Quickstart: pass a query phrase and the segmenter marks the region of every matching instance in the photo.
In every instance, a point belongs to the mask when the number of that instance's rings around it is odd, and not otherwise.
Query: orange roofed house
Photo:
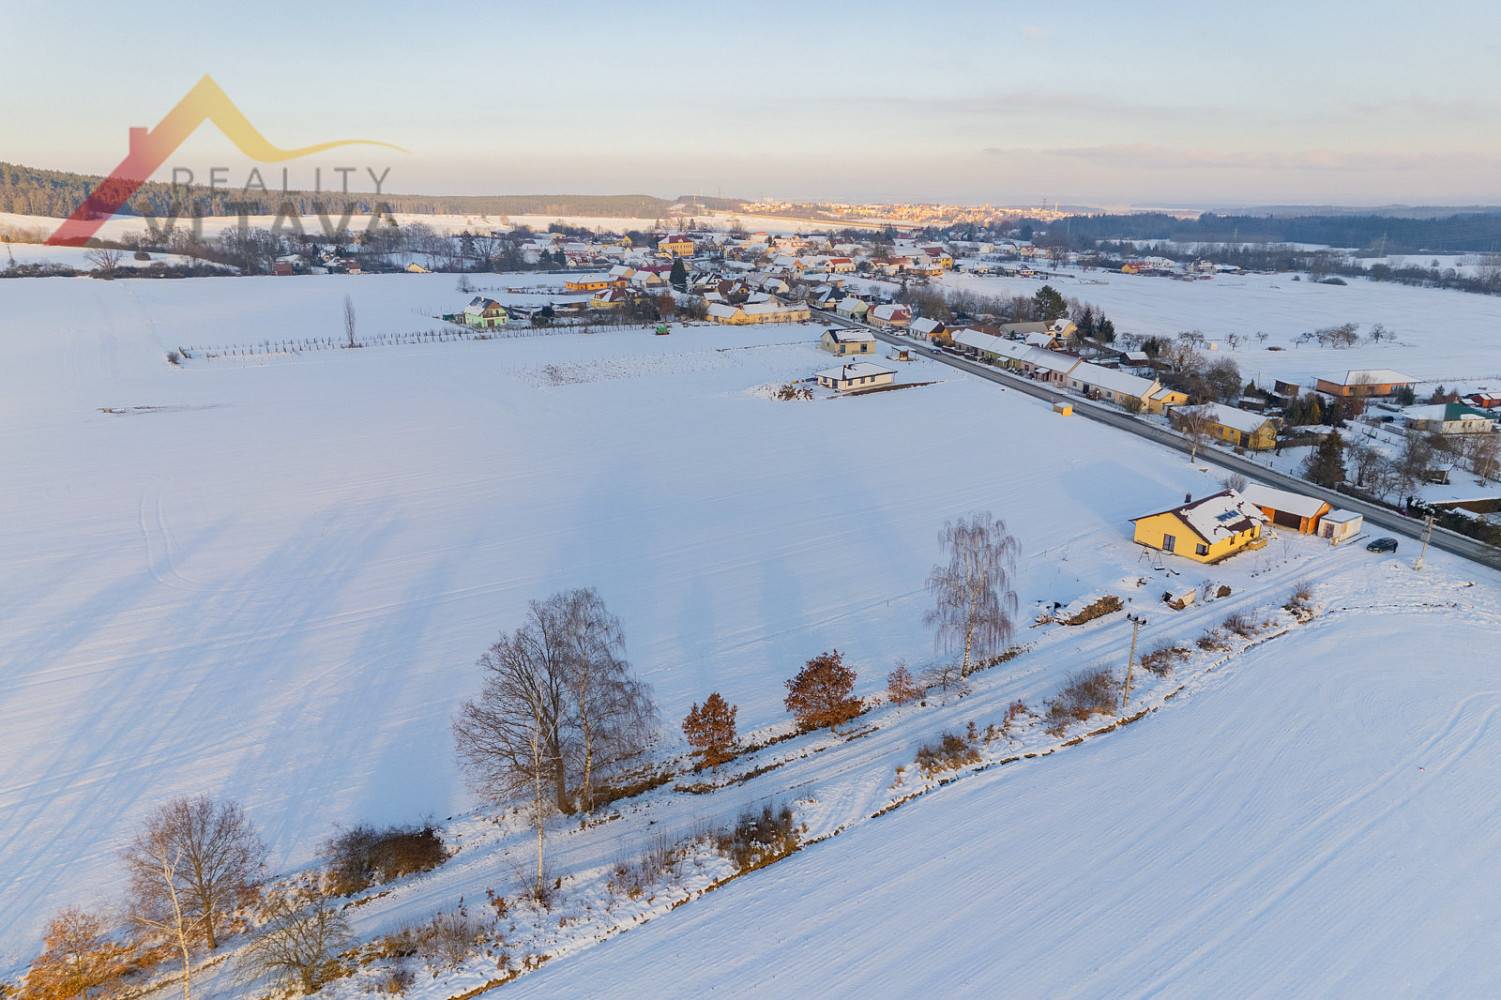
[[[1351,370],[1342,375],[1316,379],[1316,389],[1320,392],[1342,398],[1380,396],[1392,396],[1399,388],[1415,386],[1419,380],[1389,369]]]

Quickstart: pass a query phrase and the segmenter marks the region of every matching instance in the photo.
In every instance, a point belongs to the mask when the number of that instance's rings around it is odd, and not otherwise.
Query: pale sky
[[[342,138],[375,138],[407,148],[406,154],[361,148],[288,164],[290,185],[310,188],[313,166],[351,165],[392,170],[385,189],[402,193],[695,193],[798,199],[1198,206],[1289,204],[1501,204],[1501,3],[1134,3],[659,3],[244,3],[231,5],[87,4],[0,0],[0,160],[104,174],[125,155],[127,126],[153,126],[204,73],[211,74],[270,142],[289,147]],[[243,184],[251,163],[205,125],[171,161],[196,172],[224,164],[235,187]]]

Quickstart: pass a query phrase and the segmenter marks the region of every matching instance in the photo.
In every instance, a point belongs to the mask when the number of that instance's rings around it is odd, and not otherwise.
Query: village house
[[[1491,433],[1496,432],[1497,424],[1489,414],[1462,403],[1441,403],[1406,408],[1402,414],[1403,423],[1410,431],[1448,435]]]
[[[873,326],[883,329],[898,329],[907,327],[911,321],[911,315],[910,310],[907,306],[898,304],[882,304],[869,309],[867,313],[867,321]]]
[[[1187,403],[1188,397],[1185,393],[1165,387],[1162,387],[1151,395],[1148,401],[1147,411],[1153,413],[1167,413],[1172,407],[1181,406]]]
[[[667,235],[658,241],[657,246],[660,253],[673,257],[684,257],[691,256],[694,252],[695,247],[694,242],[691,238],[683,234]]]
[[[842,392],[857,388],[869,388],[893,383],[896,371],[868,362],[854,362],[816,373],[816,377],[820,386]]]
[[[614,287],[625,287],[628,283],[627,278],[598,274],[592,274],[565,279],[565,292],[574,294],[599,291]]]
[[[458,320],[468,326],[476,328],[490,328],[504,326],[510,318],[506,309],[495,300],[482,296],[475,296],[459,315]]]
[[[853,296],[848,296],[840,301],[836,309],[838,315],[858,321],[863,321],[869,308],[869,304],[865,301]]]
[[[1011,339],[1023,340],[1032,334],[1047,335],[1060,343],[1066,342],[1076,334],[1077,326],[1073,321],[1066,318],[1060,318],[1051,322],[1035,321],[1002,324],[999,328],[1000,334]]]
[[[1209,421],[1209,434],[1216,439],[1230,445],[1255,450],[1269,450],[1275,447],[1280,420],[1224,404],[1207,403],[1191,408],[1194,412],[1203,414]],[[1169,421],[1176,426],[1180,426],[1182,411],[1180,407],[1169,412]]]
[[[610,310],[626,306],[630,300],[630,293],[624,288],[607,288],[594,293],[589,300],[589,308],[600,310]]]
[[[1134,526],[1133,540],[1137,543],[1203,563],[1215,563],[1245,548],[1260,548],[1265,542],[1259,542],[1264,518],[1257,508],[1233,490],[1226,490],[1195,501],[1189,496],[1182,505],[1163,511],[1132,519]]]
[[[1040,349],[975,328],[964,328],[947,332],[951,342],[972,356],[1020,373],[1030,378],[1060,386],[1066,385],[1068,375],[1082,363],[1077,356]]]
[[[952,269],[954,265],[954,260],[947,250],[939,245],[926,245],[919,248],[932,262],[937,264],[942,269]]]
[[[1316,379],[1315,389],[1320,392],[1341,398],[1380,396],[1384,397],[1393,395],[1399,388],[1415,386],[1419,380],[1389,369],[1351,370],[1342,375]]]
[[[786,303],[768,296],[764,301],[747,301],[737,305],[712,301],[708,307],[708,318],[713,322],[731,325],[746,325],[782,322],[803,322],[810,318],[809,308],[804,303]]]
[[[821,349],[836,356],[844,356],[873,353],[876,347],[876,341],[873,335],[867,331],[854,329],[830,328],[822,334],[819,345]]]
[[[1116,369],[1105,368],[1088,362],[1081,362],[1069,371],[1066,384],[1071,389],[1082,392],[1092,397],[1129,408],[1135,405],[1127,401],[1132,399],[1139,400],[1141,410],[1154,413],[1161,412],[1164,403],[1159,391],[1163,388],[1155,378],[1150,380]]]
[[[1324,501],[1293,492],[1281,490],[1254,483],[1248,485],[1241,491],[1241,495],[1260,510],[1274,525],[1290,528],[1304,534],[1314,534],[1318,532],[1321,519],[1332,510],[1331,505]]]
[[[1496,409],[1501,408],[1501,391],[1482,389],[1463,397],[1464,401],[1477,408],[1484,409]]]
[[[908,328],[908,335],[922,338],[930,341],[938,339],[947,329],[946,324],[938,320],[925,317],[921,317],[911,321]]]

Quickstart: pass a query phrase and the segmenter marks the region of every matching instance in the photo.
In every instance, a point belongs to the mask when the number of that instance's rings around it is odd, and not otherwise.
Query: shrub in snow
[[[1119,706],[1121,683],[1110,668],[1101,666],[1084,671],[1070,673],[1063,687],[1047,703],[1046,719],[1049,733],[1059,736],[1073,722],[1086,720],[1095,714],[1113,714]]]
[[[930,777],[942,772],[957,769],[967,764],[976,762],[981,758],[969,741],[953,733],[943,733],[937,743],[924,745],[917,753],[915,762],[925,776]]]
[[[789,854],[798,847],[798,830],[793,823],[793,813],[790,807],[784,804],[778,809],[767,803],[758,811],[752,810],[742,813],[733,828],[714,834],[712,838],[716,849],[726,856],[742,872],[761,867]]]
[[[1164,677],[1171,674],[1174,663],[1187,657],[1189,653],[1188,649],[1165,643],[1144,654],[1140,660],[1141,666],[1155,676]]]
[[[1254,620],[1244,613],[1236,612],[1227,616],[1221,626],[1226,631],[1244,638],[1256,634],[1256,625]]]
[[[445,861],[449,854],[436,827],[393,826],[382,830],[363,824],[330,839],[325,848],[327,863],[324,874],[324,887],[331,895],[346,896],[411,873],[430,870]]]

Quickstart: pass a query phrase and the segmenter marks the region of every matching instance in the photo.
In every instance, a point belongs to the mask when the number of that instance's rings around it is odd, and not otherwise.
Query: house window
[[[1171,553],[1175,551],[1175,536],[1166,533],[1163,537],[1162,547],[1164,551]]]
[[[1209,551],[1209,547],[1205,544],[1200,543],[1196,547],[1196,554],[1200,556],[1206,556]]]

